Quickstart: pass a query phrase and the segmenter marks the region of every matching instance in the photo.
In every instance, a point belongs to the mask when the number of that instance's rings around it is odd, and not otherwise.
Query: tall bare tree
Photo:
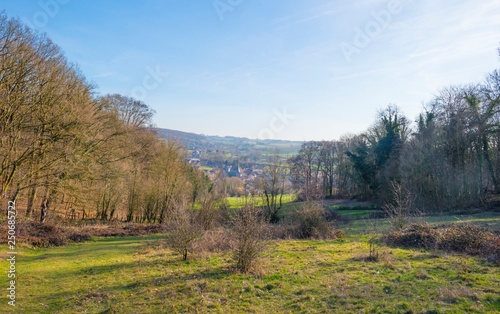
[[[276,151],[268,157],[267,164],[263,170],[263,174],[258,183],[259,187],[263,194],[264,204],[266,211],[267,220],[272,223],[277,223],[279,220],[279,212],[281,209],[283,204],[282,199],[285,192],[285,184],[287,172],[287,168],[284,161],[279,155],[279,151]]]

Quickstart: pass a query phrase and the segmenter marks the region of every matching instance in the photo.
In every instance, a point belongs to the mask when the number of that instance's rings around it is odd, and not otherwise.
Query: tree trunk
[[[484,158],[486,159],[488,167],[494,186],[494,190],[496,194],[500,193],[500,185],[497,177],[490,157],[488,152],[489,148],[487,137],[483,135],[482,142],[483,140],[483,150]]]
[[[51,202],[51,193],[47,191],[42,201],[41,206],[40,222],[43,223],[44,223],[48,216],[50,204]]]
[[[19,194],[20,190],[20,186],[18,185],[17,185],[15,193],[11,196],[10,200],[11,202],[15,202]]]

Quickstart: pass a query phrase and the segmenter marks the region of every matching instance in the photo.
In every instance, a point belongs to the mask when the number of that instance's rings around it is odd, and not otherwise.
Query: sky
[[[120,0],[18,0],[14,1],[0,0],[0,8],[10,17],[18,17],[31,27],[45,33],[65,51],[68,60],[77,64],[90,82],[95,83],[97,94],[117,93],[133,97],[145,102],[157,112],[153,122],[158,127],[210,135],[297,140],[335,140],[345,134],[362,132],[375,122],[377,111],[391,104],[397,105],[413,121],[423,109],[423,104],[429,102],[446,86],[481,82],[493,70],[500,68],[500,60],[497,49],[500,45],[500,0],[355,0],[348,1],[302,0],[156,0],[130,1]]]

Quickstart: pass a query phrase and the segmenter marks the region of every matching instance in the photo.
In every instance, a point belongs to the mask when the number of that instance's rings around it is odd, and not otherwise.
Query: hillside
[[[263,140],[229,136],[224,137],[191,133],[168,129],[158,128],[157,131],[160,136],[164,138],[174,139],[180,142],[187,148],[190,153],[192,158],[198,158],[205,160],[239,159],[241,158],[246,160],[249,156],[255,162],[259,162],[261,159],[277,150],[283,156],[296,154],[300,148],[302,142],[298,141],[276,140]]]

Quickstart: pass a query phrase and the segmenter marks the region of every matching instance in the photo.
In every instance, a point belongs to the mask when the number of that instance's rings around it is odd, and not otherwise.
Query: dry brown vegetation
[[[235,240],[235,247],[233,255],[235,262],[236,268],[244,272],[249,271],[254,266],[265,247],[265,216],[261,210],[251,205],[247,205],[236,214],[232,223],[232,234]]]
[[[500,233],[484,228],[468,224],[460,225],[445,225],[431,226],[425,222],[421,224],[415,224],[405,229],[391,232],[387,234],[384,238],[387,244],[397,246],[423,248],[429,250],[441,250],[451,252],[464,253],[470,255],[478,255],[487,258],[490,262],[499,264],[500,260]]]
[[[200,238],[203,233],[203,225],[196,222],[196,213],[194,210],[181,205],[177,207],[170,221],[171,231],[167,238],[168,245],[175,251],[181,255],[183,260],[187,260],[188,255],[192,250],[193,242]]]
[[[163,225],[159,225],[136,223],[93,224],[90,222],[86,225],[75,227],[63,226],[59,224],[51,223],[42,223],[35,221],[22,221],[17,223],[17,231],[16,238],[17,242],[29,245],[35,247],[40,247],[59,246],[74,242],[80,242],[90,240],[92,236],[99,237],[126,236],[139,236],[158,233],[163,233],[167,231],[167,227]],[[7,232],[7,225],[3,223],[0,227],[0,232]],[[7,239],[5,238],[0,240],[0,244],[7,244]]]

